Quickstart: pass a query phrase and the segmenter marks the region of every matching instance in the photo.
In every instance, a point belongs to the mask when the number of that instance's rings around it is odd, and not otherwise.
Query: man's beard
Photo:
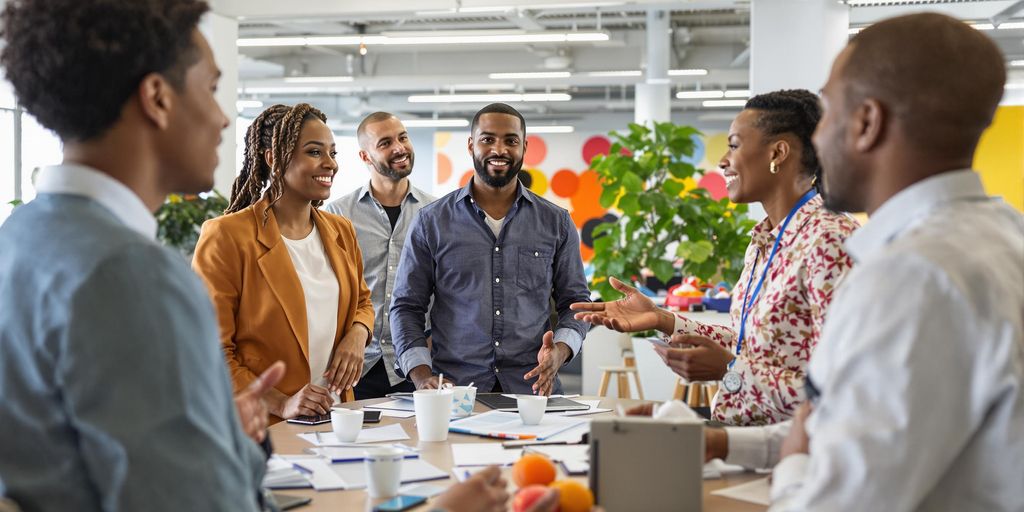
[[[474,156],[474,166],[476,175],[485,183],[489,186],[496,188],[503,188],[517,178],[523,164],[523,160],[515,161],[508,159],[509,163],[508,168],[503,175],[493,175],[488,172],[487,167],[487,160],[495,158],[491,157],[481,159]]]
[[[405,169],[395,169],[390,166],[390,161],[386,162],[373,161],[373,166],[376,171],[383,176],[394,180],[398,180],[406,177],[410,175],[412,171],[414,162],[414,155],[411,153],[408,154],[408,164]]]

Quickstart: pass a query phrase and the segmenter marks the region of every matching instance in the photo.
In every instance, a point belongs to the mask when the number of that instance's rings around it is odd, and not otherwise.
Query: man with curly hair
[[[219,328],[204,287],[181,257],[155,242],[157,226],[153,213],[171,192],[195,193],[211,189],[221,132],[229,123],[213,97],[220,73],[209,46],[195,27],[208,6],[200,0],[8,0],[0,27],[5,44],[0,60],[22,106],[64,141],[64,164],[43,169],[38,178],[39,197],[16,211],[0,229],[0,399],[0,492],[28,510],[256,510],[265,457],[245,433],[261,438],[267,414],[260,400],[263,389],[282,373],[279,367],[234,400],[217,341]]]

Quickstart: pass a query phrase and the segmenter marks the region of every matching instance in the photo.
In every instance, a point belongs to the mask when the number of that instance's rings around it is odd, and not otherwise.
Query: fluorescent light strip
[[[285,77],[283,82],[290,83],[331,83],[352,82],[355,78],[351,76],[296,76],[292,77]]]
[[[469,126],[469,121],[465,119],[403,119],[402,122],[405,127],[410,128],[444,127],[456,128]]]
[[[450,86],[450,88],[456,91],[477,91],[500,90],[514,90],[517,86],[512,83],[497,83],[477,84],[470,83],[466,84],[455,84]]]
[[[1013,60],[1008,64],[1012,67],[1024,67],[1024,60]]]
[[[574,126],[568,125],[547,125],[533,126],[527,125],[527,133],[540,134],[567,133],[574,133]]]
[[[236,100],[236,110],[242,110],[246,108],[259,108],[263,107],[264,103],[258,100]]]
[[[1019,29],[1024,28],[1024,22],[1009,22],[998,25],[996,28],[1000,30]]]
[[[750,90],[726,90],[723,95],[727,98],[748,98],[750,95]]]
[[[558,101],[570,101],[573,96],[563,93],[526,93],[524,94],[478,94],[444,95],[412,95],[407,98],[410,103],[468,103],[473,102],[477,103],[498,102],[535,102]]]
[[[1024,83],[1008,83],[1004,85],[1005,90],[1020,90],[1024,89]]]
[[[642,71],[638,70],[625,70],[623,71],[597,71],[587,72],[586,75],[592,77],[637,77],[642,76]]]
[[[680,91],[676,93],[676,98],[681,99],[719,99],[724,97],[724,92],[720,90],[706,90],[704,91]]]
[[[670,76],[704,76],[708,74],[708,69],[674,69],[672,70],[668,70],[667,74]]]
[[[707,100],[702,102],[702,106],[707,107],[743,107],[747,104],[745,100]]]
[[[523,43],[566,42],[597,42],[609,40],[609,34],[602,32],[569,32],[567,33],[531,33],[509,34],[453,34],[430,36],[393,36],[371,35],[298,37],[239,38],[236,43],[240,47],[287,46],[318,46],[407,45],[454,44]]]
[[[506,73],[491,73],[487,76],[491,79],[536,79],[559,78],[569,78],[572,74],[569,72],[508,72]]]

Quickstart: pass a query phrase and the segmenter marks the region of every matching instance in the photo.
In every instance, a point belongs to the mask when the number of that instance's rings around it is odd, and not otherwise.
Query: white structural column
[[[238,31],[238,23],[237,19],[212,12],[208,12],[200,23],[200,30],[211,46],[216,62],[222,73],[216,95],[218,103],[231,123],[222,133],[222,141],[218,149],[219,162],[214,176],[214,188],[226,197],[230,194],[231,186],[237,173],[236,156],[237,152],[235,130],[237,114],[237,95],[239,61],[237,45]]]
[[[635,98],[635,123],[640,124],[650,124],[654,121],[665,122],[670,120],[671,98],[671,90],[667,73],[669,65],[669,48],[671,37],[669,24],[670,16],[668,11],[651,9],[647,13],[646,42],[646,66],[645,83],[636,85]]]
[[[750,88],[753,95],[777,90],[799,88],[817,91],[823,86],[835,57],[848,42],[849,7],[834,0],[756,0],[751,3],[751,29]]]

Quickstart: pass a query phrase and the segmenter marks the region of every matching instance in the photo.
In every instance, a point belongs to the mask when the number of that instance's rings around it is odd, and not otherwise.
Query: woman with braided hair
[[[752,97],[730,125],[727,150],[719,163],[726,180],[729,197],[735,203],[761,202],[768,216],[753,228],[740,279],[732,291],[731,326],[706,325],[659,308],[648,298],[613,277],[609,281],[627,296],[617,302],[573,304],[578,318],[625,332],[657,329],[670,336],[674,348],[655,347],[666,364],[677,374],[691,381],[722,381],[711,407],[712,418],[730,425],[765,425],[789,419],[805,399],[804,372],[821,333],[826,311],[835,288],[852,264],[842,244],[858,225],[851,217],[826,210],[818,190],[821,186],[821,167],[810,139],[822,115],[818,97],[806,90],[782,90]]]
[[[337,167],[334,138],[322,112],[305,103],[294,106],[274,105],[259,115],[248,128],[242,169],[233,186],[229,205],[223,216],[204,223],[192,265],[207,284],[218,313],[223,349],[235,389],[243,389],[274,361],[283,360],[287,364],[286,376],[266,397],[273,420],[327,414],[336,397],[352,400],[352,388],[361,374],[365,346],[369,342],[373,316],[369,290],[363,278],[363,264],[354,229],[347,219],[317,209],[328,196]]]

